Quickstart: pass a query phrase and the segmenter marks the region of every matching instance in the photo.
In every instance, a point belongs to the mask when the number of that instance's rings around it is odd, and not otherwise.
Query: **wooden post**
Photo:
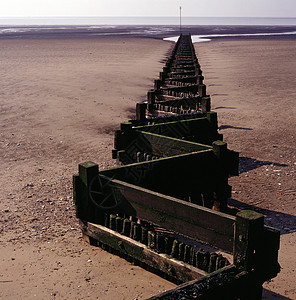
[[[146,110],[147,104],[145,103],[137,103],[136,106],[136,119],[140,121],[141,125],[144,125],[146,121]]]
[[[141,241],[143,244],[148,245],[148,228],[142,226],[142,232]]]
[[[180,244],[179,242],[179,250],[178,259],[182,261],[183,260],[184,260],[185,245],[185,244],[181,242]]]
[[[116,149],[112,149],[112,159],[116,159],[117,157],[118,150]]]
[[[114,214],[110,214],[110,217],[109,228],[115,231],[116,231],[116,215]]]
[[[179,242],[175,239],[173,243],[171,255],[173,258],[178,258],[179,250]]]
[[[133,126],[132,122],[122,122],[120,125],[120,132],[116,132],[116,139],[117,143],[116,146],[118,147],[117,150],[117,157],[121,162],[120,156],[124,153],[121,151],[125,151],[122,149],[126,149],[133,139],[133,132],[132,128]]]
[[[206,85],[202,84],[201,83],[198,87],[198,92],[201,97],[205,97],[206,95]]]
[[[211,108],[211,98],[209,96],[205,97],[206,96],[200,96],[202,97],[201,100],[201,110],[203,113],[210,112]]]
[[[169,58],[166,63],[166,67],[168,67],[170,69],[172,65],[173,59],[171,58]]]
[[[162,233],[158,232],[156,232],[156,238],[155,236],[156,242],[156,248],[160,253],[164,253],[165,251],[164,235]]]
[[[213,151],[217,158],[217,168],[215,173],[214,186],[214,196],[213,209],[219,211],[225,212],[227,208],[227,201],[229,193],[228,177],[227,160],[227,154],[228,150],[227,147],[227,143],[218,140],[212,143]]]
[[[122,135],[121,130],[115,130],[114,135],[114,150],[119,151],[117,150],[121,150],[123,149],[122,144]],[[116,155],[117,157],[117,154]]]
[[[201,71],[200,66],[196,66],[195,70],[195,74],[198,75],[202,75],[202,69]]]
[[[155,233],[152,231],[148,231],[148,248],[153,249],[155,248]]]
[[[223,141],[214,141],[212,144],[213,148],[213,152],[214,152],[218,159],[222,159],[226,157],[226,154],[228,150],[227,149],[227,143]]]
[[[130,220],[126,218],[125,220],[124,218],[123,227],[123,232],[122,230],[123,235],[128,236],[130,236],[131,228],[131,222]]]
[[[154,80],[154,90],[159,90],[161,86],[162,82],[161,80]]]
[[[164,82],[166,78],[166,74],[164,72],[160,72],[159,77],[161,82]]]
[[[80,197],[81,181],[79,175],[73,175],[73,200],[75,207],[76,213],[76,217],[79,218],[80,218],[80,215],[83,215],[83,206],[82,206],[80,201]]]
[[[132,129],[132,123],[130,122],[123,122],[119,125],[121,126],[121,131],[125,133],[130,133]]]
[[[83,220],[93,222],[101,223],[103,219],[103,212],[99,211],[99,210],[91,200],[89,190],[90,192],[90,185],[93,180],[98,177],[99,171],[98,165],[92,162],[87,162],[79,164],[79,179],[75,177],[75,184],[79,184],[79,189],[75,188],[75,199],[77,210],[77,217]]]
[[[148,110],[151,114],[154,110],[155,106],[155,92],[154,90],[150,90],[150,92],[149,90],[147,94],[148,106]]]
[[[212,131],[217,131],[218,127],[217,114],[216,112],[208,111],[206,115],[211,127],[214,130]]]
[[[260,272],[263,280],[269,280],[277,275],[280,271],[280,266],[278,262],[278,253],[280,246],[280,231],[276,229],[270,227],[264,226],[264,237],[262,243],[262,247],[260,251],[257,251],[257,263],[260,268]]]
[[[264,225],[264,216],[261,214],[254,211],[246,210],[239,212],[236,216],[235,230],[234,251],[234,263],[236,267],[239,271],[246,271],[250,273],[249,279],[243,287],[240,299],[245,300],[249,299],[258,300],[262,300],[262,282],[259,277],[256,276],[256,252],[261,248],[261,244],[263,239]]]
[[[204,77],[201,75],[197,75],[196,78],[197,78],[196,81],[197,84],[202,85],[203,83]]]
[[[167,67],[163,67],[163,72],[165,75],[166,77],[169,71],[169,68]]]
[[[213,272],[216,270],[216,265],[218,254],[215,253],[211,253],[210,256],[210,260],[209,264],[208,273],[212,273]]]

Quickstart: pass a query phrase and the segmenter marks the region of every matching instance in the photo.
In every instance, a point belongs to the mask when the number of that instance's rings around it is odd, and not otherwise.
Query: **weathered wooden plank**
[[[117,252],[123,255],[152,268],[165,274],[171,280],[178,283],[189,281],[205,276],[207,273],[186,263],[174,259],[165,254],[159,254],[153,251],[143,244],[103,226],[91,223],[80,221],[83,233],[88,236],[99,241],[101,243],[110,247]]]
[[[165,87],[164,87],[159,90],[155,92],[157,93],[161,93],[170,91],[181,92],[188,92],[197,93],[198,89],[200,85],[195,84],[191,84],[189,85],[183,86]],[[189,69],[194,69],[194,67],[192,68],[190,67]]]
[[[117,132],[115,136],[115,146],[117,150],[124,150],[130,152],[137,152],[137,151],[150,153],[156,155],[163,157],[171,156],[204,150],[210,150],[211,146],[179,139],[174,137],[180,137],[190,135],[192,131],[200,130],[184,123],[166,124],[162,126],[157,126],[154,128],[160,128],[161,132],[159,134],[141,131],[131,128],[132,124],[128,122],[120,124],[125,128],[119,133]],[[208,123],[208,127],[210,127],[208,121],[204,119],[204,123]],[[128,125],[130,125],[130,129],[128,131]]]
[[[202,118],[195,119],[176,121],[170,122],[144,126],[135,127],[136,130],[148,132],[164,136],[176,138],[180,139],[193,138],[201,143],[205,143],[206,142],[211,143],[219,137],[215,128],[214,129],[206,116]]]
[[[233,248],[233,235],[234,237],[233,226],[235,221],[235,217],[187,202],[165,195],[161,194],[133,185],[117,180],[111,180],[112,186],[118,190],[125,199],[121,206],[122,210],[126,209],[126,213],[137,217],[189,237],[194,240],[198,240],[211,245],[232,254]],[[125,205],[127,201],[130,205]]]
[[[205,151],[195,152],[150,161],[146,161],[141,163],[135,163],[102,171],[101,174],[113,178],[128,182],[128,183],[135,184],[145,188],[182,199],[188,194],[205,193],[213,193],[217,185],[220,189],[221,183],[221,178],[217,174],[217,159],[212,150],[203,150]],[[228,189],[227,180],[227,173],[224,181],[225,181],[225,189]],[[219,186],[216,183],[220,182]]]
[[[170,106],[174,108],[178,108],[181,109],[181,105],[183,109],[190,109],[195,110],[199,109],[201,104],[202,98],[200,97],[179,98],[167,99],[163,99],[160,97],[158,97],[158,100],[155,104],[159,105]]]
[[[152,152],[157,155],[164,156],[171,156],[184,154],[192,152],[197,152],[207,150],[211,150],[213,147],[202,144],[190,142],[191,141],[180,140],[176,138],[148,132],[141,132],[140,134],[142,138],[144,138],[151,147]],[[178,126],[172,126],[168,125],[166,130],[167,134],[176,135],[182,135],[182,133],[186,134],[186,131],[190,131],[189,127],[186,128],[186,124],[181,124]],[[164,131],[166,129],[163,127]],[[165,154],[166,155],[160,155]]]
[[[154,123],[155,124],[160,123],[171,122],[180,120],[191,119],[197,118],[204,117],[204,114],[201,112],[195,112],[195,113],[176,115],[155,116],[150,116],[147,120],[148,124]],[[130,120],[134,125],[135,126],[136,126],[141,123],[137,122],[137,121],[138,120]]]
[[[237,276],[237,272],[234,266],[231,265],[219,270],[197,280],[185,283],[173,289],[152,297],[146,300],[165,300],[196,299],[204,300],[223,299],[232,300],[236,299],[238,287],[237,285],[238,281],[244,279],[241,277],[246,277],[248,274],[242,274],[241,276]]]

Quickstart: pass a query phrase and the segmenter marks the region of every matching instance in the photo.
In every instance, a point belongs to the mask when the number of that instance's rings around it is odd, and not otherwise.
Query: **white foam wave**
[[[220,34],[200,35],[193,35],[191,36],[192,40],[193,43],[204,42],[212,41],[211,40],[211,38],[222,37],[243,37],[262,36],[275,36],[292,35],[296,35],[296,31],[290,31],[292,32],[288,32],[268,33],[256,33],[236,34]],[[164,40],[170,41],[177,42],[179,36],[176,36],[172,37],[164,38]]]
[[[66,27],[45,27],[47,28],[39,27],[13,27],[9,28],[0,28],[0,34],[14,33],[18,33],[35,32],[39,32],[51,30],[64,30],[68,28]]]

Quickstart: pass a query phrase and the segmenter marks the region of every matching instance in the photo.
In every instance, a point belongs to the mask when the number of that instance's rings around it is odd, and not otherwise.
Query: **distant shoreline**
[[[225,33],[197,35],[191,35],[191,36],[193,43],[206,42],[208,42],[217,39],[238,39],[236,38],[243,39],[262,39],[289,38],[295,38],[296,36],[296,31],[278,32],[271,32],[265,31],[267,32],[259,32],[253,33],[255,32],[241,33]],[[178,40],[179,36],[175,36],[175,37],[164,38],[164,40],[176,42]]]
[[[179,16],[167,17],[154,16],[146,17],[124,17],[120,16],[114,17],[106,17],[95,16],[91,17],[15,17],[8,18],[0,17],[0,25],[6,25],[10,26],[15,25],[28,26],[32,25],[35,26],[44,25],[48,26],[55,25],[65,26],[66,25],[80,26],[117,25],[128,25],[132,26],[145,25],[164,25],[166,26],[179,25]],[[270,18],[262,17],[194,17],[182,16],[182,24],[185,26],[194,26],[198,25],[207,26],[212,25],[216,26],[227,25],[237,25],[274,26],[296,26],[296,17],[284,18],[279,17],[275,18],[269,17]]]
[[[46,39],[87,38],[116,37],[130,37],[151,38],[162,39],[177,36],[181,33],[179,26],[173,25],[141,25],[137,26],[125,25],[93,25],[89,26],[67,25],[48,25],[14,26],[2,25],[0,28],[0,39],[39,39],[48,38]],[[271,26],[239,25],[193,25],[191,26],[182,26],[182,33],[200,36],[205,36],[211,39],[218,38],[265,38],[295,38],[296,25],[290,26],[282,26],[275,25]]]

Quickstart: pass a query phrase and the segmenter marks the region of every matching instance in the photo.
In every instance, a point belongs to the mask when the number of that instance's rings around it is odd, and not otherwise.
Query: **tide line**
[[[212,38],[227,37],[243,37],[262,36],[275,36],[292,35],[296,35],[296,31],[290,31],[292,32],[287,32],[267,33],[256,33],[236,34],[221,34],[201,35],[193,35],[191,36],[192,40],[193,43],[206,42],[208,42],[212,40]],[[172,37],[165,38],[162,40],[178,42],[177,41],[179,37],[179,36],[176,36]]]

